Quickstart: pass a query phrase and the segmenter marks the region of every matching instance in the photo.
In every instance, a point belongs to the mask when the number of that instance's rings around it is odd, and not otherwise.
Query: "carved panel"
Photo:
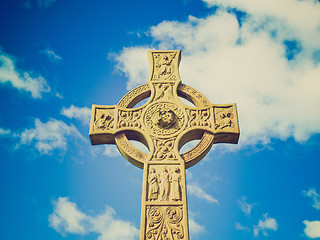
[[[167,80],[172,81],[176,80],[176,77],[174,73],[174,61],[173,61],[177,54],[176,52],[165,52],[161,53],[153,53],[153,57],[154,65],[153,70],[154,68],[152,80],[154,81],[163,80]]]
[[[94,131],[99,130],[108,130],[114,127],[114,108],[110,109],[106,108],[96,108],[95,111],[94,127]]]
[[[183,218],[183,211],[182,206],[147,206],[146,223],[146,238],[152,240],[175,240],[184,238],[184,230],[182,222]]]
[[[140,120],[141,114],[141,110],[130,111],[124,110],[119,110],[118,115],[118,128],[127,127],[135,127],[140,128],[141,126]]]
[[[215,118],[215,130],[222,130],[228,128],[234,128],[236,123],[235,124],[236,119],[234,109],[231,105],[230,107],[220,108],[218,107],[214,108]]]
[[[180,167],[176,165],[171,166],[163,165],[150,165],[149,168],[148,177],[147,181],[148,187],[147,201],[167,202],[172,201],[181,201],[182,185],[182,176]]]
[[[185,122],[185,118],[184,113],[178,106],[172,103],[164,102],[160,102],[151,105],[148,107],[144,115],[144,121],[147,128],[153,133],[159,135],[168,135],[173,134],[179,131],[183,126]]]
[[[175,155],[173,150],[174,146],[174,143],[175,139],[156,139],[158,138],[154,139],[155,145],[155,152],[153,157],[151,160],[155,161],[170,160],[175,160],[177,159]]]
[[[210,116],[210,109],[198,110],[187,109],[187,112],[189,116],[188,127],[198,127],[203,126],[210,127],[211,125],[209,118]]]
[[[171,100],[173,100],[173,83],[156,83],[155,85],[154,83],[155,89],[155,96],[154,101],[156,101],[160,99]]]

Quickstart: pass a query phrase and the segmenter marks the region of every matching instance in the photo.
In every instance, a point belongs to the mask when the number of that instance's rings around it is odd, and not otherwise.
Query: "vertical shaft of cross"
[[[144,167],[142,202],[141,229],[140,240],[177,239],[189,239],[187,204],[185,170],[185,162],[181,159],[169,165],[166,160],[163,164],[158,162],[152,163],[152,158],[151,161],[146,163]]]

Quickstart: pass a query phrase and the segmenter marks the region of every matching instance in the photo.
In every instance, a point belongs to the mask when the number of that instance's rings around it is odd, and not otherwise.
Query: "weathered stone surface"
[[[150,239],[154,240],[163,239],[173,240],[180,239],[189,239],[186,188],[185,169],[194,165],[206,155],[214,143],[238,143],[239,131],[236,104],[213,105],[198,91],[181,83],[178,71],[180,59],[180,51],[149,51],[149,61],[151,65],[151,73],[147,83],[132,90],[124,96],[116,106],[93,105],[89,134],[92,145],[101,144],[116,144],[124,157],[138,167],[144,169],[143,182],[143,190],[141,216],[141,229],[140,240]],[[193,149],[180,155],[179,150],[185,143],[196,139],[201,140]],[[149,154],[144,153],[134,147],[128,140],[136,140],[145,144],[150,150]],[[188,107],[178,97],[184,98],[193,103],[196,107]],[[132,108],[139,102],[149,97],[148,101],[142,107]]]

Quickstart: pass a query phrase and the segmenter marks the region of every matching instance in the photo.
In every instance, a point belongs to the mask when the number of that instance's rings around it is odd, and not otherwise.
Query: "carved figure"
[[[158,176],[154,168],[151,168],[150,171],[148,179],[149,186],[148,193],[148,198],[150,201],[157,200],[158,198],[159,189],[158,182]]]
[[[163,167],[163,171],[161,172],[159,176],[160,190],[160,200],[163,201],[169,201],[170,181],[170,173],[169,173],[167,168],[165,167]]]
[[[181,200],[181,177],[180,170],[177,166],[171,176],[171,183],[172,181],[171,190],[171,199],[175,201]]]
[[[97,118],[95,122],[95,127],[99,129],[107,129],[113,126],[111,126],[114,119],[115,118],[111,116],[106,114],[107,113],[101,113]]]

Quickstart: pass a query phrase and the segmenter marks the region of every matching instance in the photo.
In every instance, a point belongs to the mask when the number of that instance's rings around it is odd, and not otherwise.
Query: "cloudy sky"
[[[180,75],[183,82],[201,91],[213,104],[237,103],[241,133],[238,145],[217,144],[201,162],[187,171],[189,222],[191,239],[237,240],[242,239],[309,239],[320,238],[320,64],[320,3],[316,0],[237,0],[118,1],[88,0],[2,0],[0,4],[0,154],[0,178],[2,194],[0,200],[0,238],[8,240],[25,239],[137,240],[139,235],[142,171],[129,163],[119,154],[115,146],[91,146],[88,136],[91,104],[113,105],[117,103],[127,91],[147,81],[149,71],[147,49],[182,49]],[[181,150],[185,152],[190,145]]]

